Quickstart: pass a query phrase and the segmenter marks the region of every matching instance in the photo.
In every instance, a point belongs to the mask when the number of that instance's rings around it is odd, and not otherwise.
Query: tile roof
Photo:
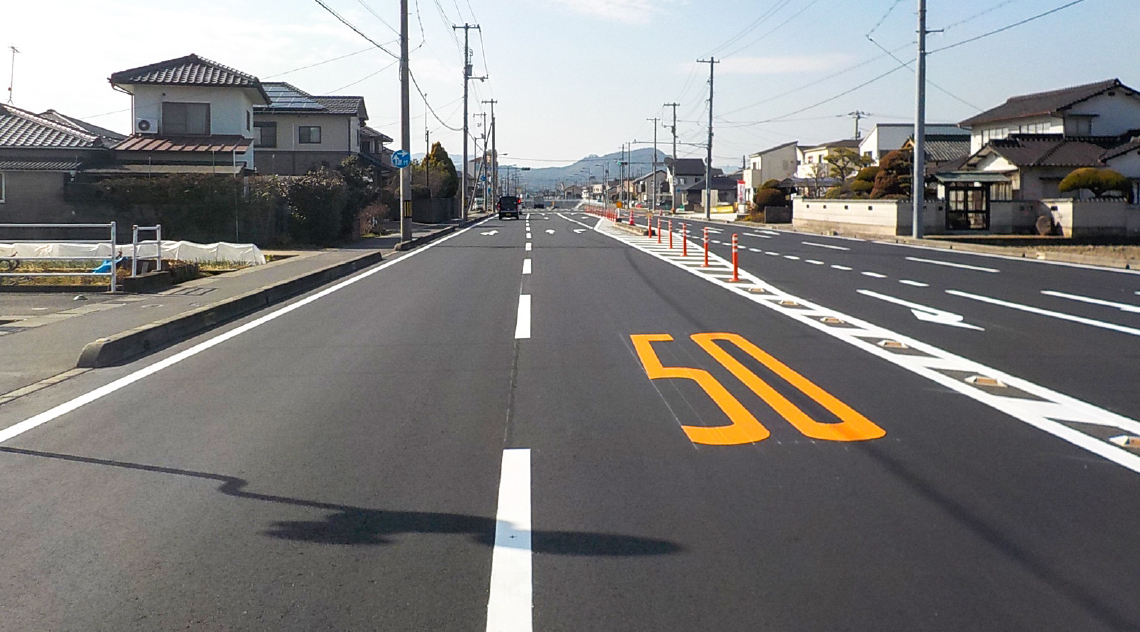
[[[805,150],[816,150],[826,148],[844,147],[857,149],[861,141],[853,139],[842,139],[840,140],[824,143],[818,145],[802,148]]]
[[[1135,150],[1140,150],[1140,138],[1138,138],[1108,150],[1101,156],[1101,160],[1105,162],[1109,160],[1123,155]]]
[[[118,141],[126,138],[126,135],[65,115],[53,109],[50,109],[38,115],[41,117],[58,123],[76,128],[87,133],[102,137],[106,140]]]
[[[286,82],[266,82],[263,87],[270,98],[268,104],[263,106],[255,106],[255,111],[261,114],[279,112],[342,115],[358,115],[366,120],[367,114],[363,96],[314,96]]]
[[[703,159],[685,158],[678,159],[666,158],[665,163],[667,167],[675,165],[675,169],[676,175],[703,175],[705,171],[705,164]]]
[[[9,148],[36,148],[95,149],[103,146],[98,136],[9,105],[0,105],[0,147]]]
[[[956,135],[927,135],[925,139],[924,148],[927,162],[946,162],[966,157],[970,154],[970,140],[968,136],[964,137]]]
[[[195,54],[113,73],[110,78],[111,84],[122,85],[147,84],[152,85],[183,85],[250,88],[257,90],[268,104],[269,98],[257,77],[223,65]]]
[[[1012,97],[1003,104],[962,121],[959,125],[967,128],[981,124],[1034,116],[1046,116],[1065,109],[1114,88],[1119,88],[1133,92],[1121,83],[1118,78],[1104,81],[1056,90]]]
[[[1060,135],[1044,134],[1017,134],[1005,139],[992,141],[972,158],[971,162],[980,157],[986,149],[995,152],[1017,167],[1082,167],[1099,166],[1105,150],[1105,146],[1087,140],[1067,138]]]
[[[791,141],[751,154],[750,157],[754,157],[759,156],[781,149],[791,146],[797,146],[799,141]]]
[[[379,138],[385,143],[393,142],[393,139],[385,134],[368,126],[361,126],[361,133],[366,136],[375,137]]]
[[[712,177],[712,184],[711,188],[714,190],[736,190],[738,181],[734,178],[719,176]],[[677,188],[680,190],[689,191],[703,191],[705,187],[703,178],[691,185]]]
[[[188,136],[133,135],[112,147],[115,151],[141,152],[146,151],[160,152],[199,153],[221,152],[225,153],[234,152],[245,152],[252,145],[252,139],[234,135]]]
[[[36,161],[0,160],[0,171],[73,171],[78,170],[82,163],[74,161]]]
[[[332,114],[340,114],[355,115],[359,114],[363,118],[367,118],[363,97],[355,96],[315,96],[314,99],[328,110]]]

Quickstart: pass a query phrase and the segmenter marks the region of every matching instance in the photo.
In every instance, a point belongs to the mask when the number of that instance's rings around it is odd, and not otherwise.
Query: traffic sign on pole
[[[402,169],[408,166],[411,162],[411,157],[409,152],[403,150],[399,150],[392,153],[392,160],[393,166],[399,169]]]

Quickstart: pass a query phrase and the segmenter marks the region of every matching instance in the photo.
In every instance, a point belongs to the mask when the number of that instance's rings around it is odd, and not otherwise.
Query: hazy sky
[[[740,164],[741,156],[794,139],[807,144],[853,136],[852,110],[867,112],[863,130],[878,122],[905,122],[913,117],[914,74],[869,41],[866,34],[907,62],[914,58],[915,0],[411,0],[412,70],[435,111],[451,128],[462,126],[462,31],[452,32],[451,24],[480,23],[483,32],[470,31],[475,75],[489,75],[487,82],[472,82],[471,113],[485,111],[483,99],[498,98],[498,144],[505,161],[532,166],[552,165],[618,150],[622,142],[653,140],[652,117],[671,118],[666,102],[678,102],[680,156],[703,156],[707,117],[708,65],[695,62],[714,54],[718,60],[715,83],[715,165]],[[13,104],[36,112],[50,108],[123,132],[130,130],[129,97],[112,89],[106,80],[113,72],[193,53],[269,80],[283,80],[313,94],[364,95],[373,126],[399,140],[399,88],[396,61],[345,26],[313,0],[58,0],[49,4],[8,0],[0,18],[0,46],[17,46]],[[929,121],[957,122],[1012,95],[1116,78],[1140,89],[1140,3],[1135,0],[1086,0],[1042,19],[929,56]],[[928,38],[932,52],[1067,4],[1073,0],[928,0],[929,28],[945,30]],[[323,0],[337,12],[390,51],[398,52],[399,0]],[[461,152],[461,136],[427,115],[427,128],[454,156]],[[413,152],[424,151],[425,107],[413,90]],[[668,152],[669,129],[658,128],[661,148]],[[0,74],[7,85],[9,56],[4,49]],[[859,88],[895,68],[892,74]],[[473,134],[482,132],[472,117]]]

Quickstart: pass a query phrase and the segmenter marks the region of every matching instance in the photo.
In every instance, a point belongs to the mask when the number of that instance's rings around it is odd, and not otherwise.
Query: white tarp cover
[[[223,242],[201,244],[185,241],[171,241],[165,240],[161,242],[163,259],[193,262],[236,262],[252,265],[266,264],[266,260],[259,248],[253,244],[238,244]],[[49,243],[0,243],[0,256],[24,259],[49,259],[61,257],[73,257],[110,258],[111,251],[109,243],[96,244],[59,242]],[[155,257],[155,241],[139,242],[138,253],[139,259]],[[133,246],[121,244],[116,247],[118,257],[131,257]]]

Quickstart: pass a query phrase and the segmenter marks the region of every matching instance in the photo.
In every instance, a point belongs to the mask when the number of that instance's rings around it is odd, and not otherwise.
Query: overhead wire
[[[772,6],[743,29],[716,48],[709,52],[709,56],[715,55],[724,49],[734,44],[760,25],[766,19],[770,17],[792,1],[790,0],[776,0]]]
[[[944,51],[953,49],[1012,29],[1045,17],[1084,2],[1087,0],[1074,0],[1063,5],[1036,15],[988,32],[945,46],[929,51],[928,54],[933,54]]]
[[[323,0],[313,0],[342,23],[347,26],[363,38],[371,43],[376,47],[398,60],[401,59],[399,55],[393,53],[367,35],[326,4]]]
[[[819,2],[819,0],[812,0],[808,4],[779,24],[750,42],[731,51],[723,55],[723,57],[730,57],[752,46],[766,38],[772,34],[780,30],[790,22],[804,13],[813,6]]]

